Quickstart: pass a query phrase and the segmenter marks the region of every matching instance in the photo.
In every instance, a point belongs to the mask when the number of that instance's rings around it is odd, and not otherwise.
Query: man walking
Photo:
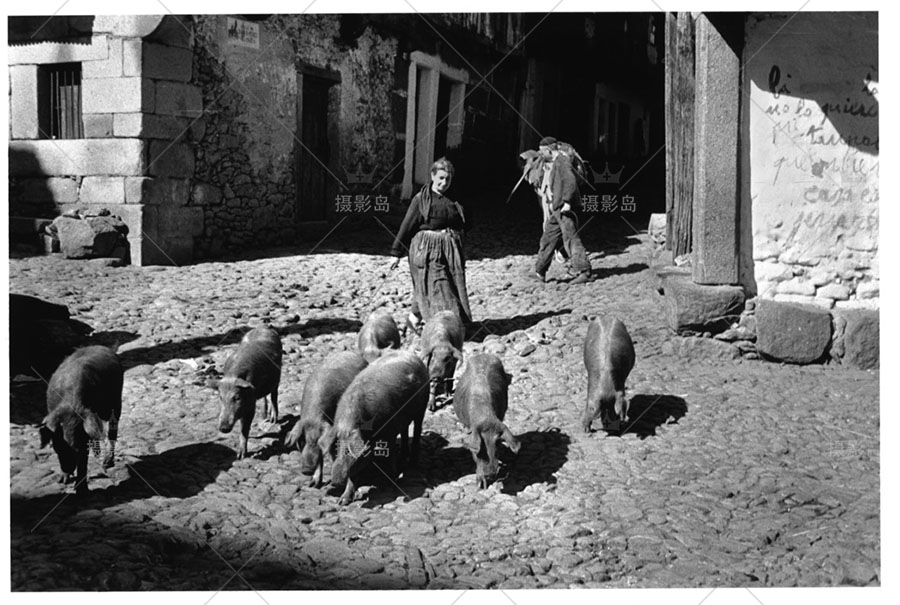
[[[577,274],[569,283],[574,284],[585,283],[591,279],[591,266],[577,231],[578,220],[575,212],[580,206],[580,195],[575,170],[570,157],[558,150],[557,140],[552,137],[545,137],[540,141],[539,149],[543,159],[543,177],[538,191],[544,212],[543,231],[534,270],[535,277],[541,281],[545,281],[547,271],[553,260],[554,253],[561,245],[570,258],[571,267]]]

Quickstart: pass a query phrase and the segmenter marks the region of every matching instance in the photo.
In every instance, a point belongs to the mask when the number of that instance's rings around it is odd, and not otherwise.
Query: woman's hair
[[[433,163],[430,171],[432,175],[438,173],[436,172],[440,170],[444,170],[452,176],[454,175],[454,167],[452,163],[445,157],[441,157]]]

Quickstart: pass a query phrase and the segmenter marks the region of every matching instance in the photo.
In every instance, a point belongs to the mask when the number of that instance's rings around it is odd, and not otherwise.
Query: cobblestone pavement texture
[[[279,442],[297,418],[302,385],[311,368],[332,351],[354,348],[357,331],[371,309],[384,305],[401,322],[409,307],[409,275],[405,265],[390,273],[386,231],[332,235],[312,252],[302,248],[184,267],[115,268],[53,256],[10,259],[10,290],[67,305],[74,317],[95,327],[94,343],[116,343],[127,370],[116,466],[104,473],[98,457],[90,459],[90,494],[81,502],[56,480],[58,465],[51,448],[39,449],[38,425],[45,409],[42,382],[11,382],[11,586],[13,590],[216,590],[462,588],[773,586],[880,585],[878,373],[836,367],[775,365],[758,361],[687,358],[662,353],[664,343],[675,338],[665,327],[663,308],[648,273],[649,242],[644,235],[617,236],[612,225],[584,229],[596,279],[587,284],[567,286],[561,266],[554,265],[545,284],[529,277],[539,236],[538,226],[506,216],[503,228],[488,221],[467,237],[467,273],[473,314],[480,325],[463,352],[494,352],[513,376],[506,422],[523,443],[517,457],[504,449],[505,478],[485,491],[476,490],[473,461],[450,405],[426,416],[420,467],[398,481],[364,484],[349,507],[338,506],[339,493],[308,487],[299,472],[299,451],[286,451]],[[266,425],[258,411],[251,434],[249,459],[234,459],[235,436],[217,433],[217,395],[208,385],[248,327],[266,323],[281,331],[285,351],[279,425]],[[625,322],[635,342],[637,362],[628,382],[633,426],[622,437],[580,432],[579,419],[587,386],[581,351],[588,317],[613,313]]]

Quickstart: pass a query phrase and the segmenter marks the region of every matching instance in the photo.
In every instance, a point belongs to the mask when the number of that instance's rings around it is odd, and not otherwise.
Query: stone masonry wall
[[[759,297],[780,301],[813,303],[826,308],[878,307],[879,292],[879,239],[878,22],[876,13],[800,13],[788,15],[756,16],[748,19],[744,69],[749,119],[749,183],[745,182],[745,200],[752,204],[754,273]]]
[[[196,163],[190,206],[203,210],[204,229],[194,243],[197,258],[214,257],[236,249],[293,244],[299,239],[297,179],[295,166],[298,143],[298,65],[302,64],[340,74],[341,81],[330,89],[329,111],[339,131],[328,135],[336,141],[328,171],[332,189],[349,194],[347,171],[375,174],[375,183],[388,176],[374,193],[388,191],[392,182],[401,179],[402,173],[390,176],[396,135],[392,119],[392,94],[397,43],[366,29],[351,48],[339,44],[340,15],[276,15],[255,23],[259,28],[259,44],[246,46],[229,41],[225,16],[197,16],[193,78],[203,92],[204,114],[198,125],[202,131],[196,147]],[[329,217],[335,212],[335,202],[327,199],[325,207]]]
[[[75,207],[103,206],[127,222],[133,264],[171,264],[191,261],[194,234],[202,224],[202,216],[186,207],[193,164],[189,124],[201,109],[199,93],[189,82],[191,73],[191,24],[174,17],[152,16],[96,17],[93,23],[91,46],[48,42],[10,48],[11,100],[10,189],[11,213],[48,217]],[[39,66],[67,62],[80,62],[84,139],[50,140],[39,131],[37,83]]]

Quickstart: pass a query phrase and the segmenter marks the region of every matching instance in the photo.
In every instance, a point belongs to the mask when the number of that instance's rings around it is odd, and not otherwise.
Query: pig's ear
[[[39,431],[41,439],[41,443],[40,447],[43,448],[47,446],[51,442],[58,425],[58,420],[56,414],[51,413],[44,419],[42,424],[39,428]]]
[[[428,366],[430,362],[431,357],[433,353],[433,347],[429,347],[428,349],[419,349],[418,355],[425,365]]]
[[[458,361],[462,361],[463,357],[463,354],[461,350],[456,348],[457,347],[451,347],[451,351],[453,355]]]
[[[333,426],[328,428],[324,434],[320,438],[317,443],[318,446],[321,451],[330,455],[334,458],[336,454],[335,448],[336,442],[336,430]]]
[[[254,389],[253,385],[249,382],[245,380],[240,378],[236,378],[234,383],[237,388],[250,389]]]
[[[510,450],[514,453],[518,453],[521,445],[519,441],[511,432],[507,426],[503,425],[502,429],[501,438]]]
[[[294,426],[290,432],[285,438],[284,445],[286,449],[292,449],[296,446],[299,450],[303,448],[305,440],[305,435],[300,423],[299,420]]]
[[[96,414],[92,412],[86,412],[83,423],[84,429],[89,438],[95,440],[99,440],[103,438],[103,426],[102,422]]]
[[[480,433],[476,430],[472,430],[464,441],[465,447],[477,455],[481,451],[482,439]]]

